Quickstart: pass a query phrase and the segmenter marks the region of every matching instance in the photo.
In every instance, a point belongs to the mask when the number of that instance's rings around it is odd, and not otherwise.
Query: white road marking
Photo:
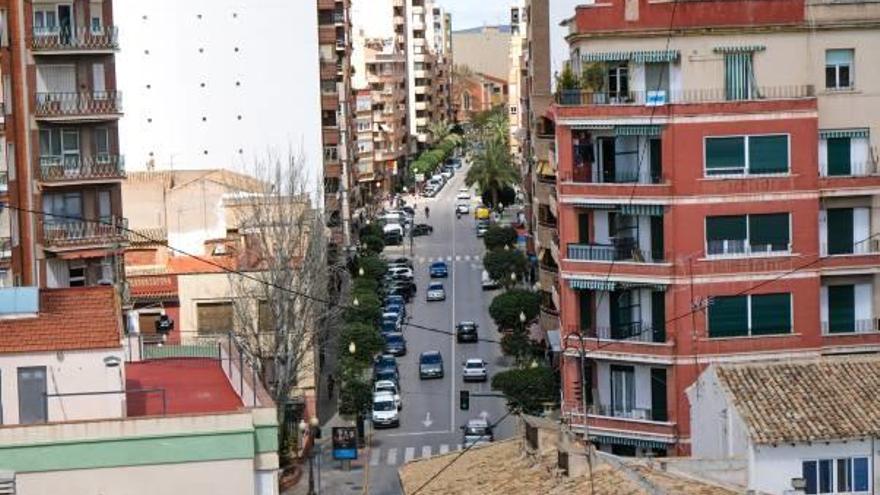
[[[456,254],[455,259],[456,262],[461,261],[461,256]]]
[[[407,447],[405,450],[404,459],[404,463],[408,463],[414,459],[415,451],[414,447]]]
[[[388,451],[387,460],[387,464],[390,465],[396,465],[397,461],[397,454],[398,450],[397,448],[393,448]]]
[[[447,430],[434,430],[436,431],[413,432],[392,433],[384,435],[386,437],[399,437],[416,436],[420,436],[434,434],[447,434],[450,432]]]
[[[453,257],[451,256],[447,256],[446,259],[446,261],[450,262],[453,261]]]
[[[375,448],[376,449],[372,449],[370,459],[370,466],[376,466],[379,464],[381,455],[381,449]]]
[[[425,427],[426,428],[430,427],[433,423],[433,420],[431,419],[430,412],[426,412],[426,416],[422,423]]]
[[[440,447],[439,451],[440,455],[443,455],[448,453],[449,451],[449,445],[445,444],[441,444]]]
[[[422,447],[422,453],[421,458],[426,458],[431,457],[432,449],[431,445],[427,445]]]

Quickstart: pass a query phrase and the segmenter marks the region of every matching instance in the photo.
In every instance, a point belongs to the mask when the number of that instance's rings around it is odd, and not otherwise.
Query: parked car
[[[489,208],[481,205],[476,208],[474,212],[474,216],[476,220],[487,220],[491,217],[491,212]]]
[[[480,418],[476,418],[468,421],[466,425],[462,427],[463,433],[463,447],[465,448],[476,445],[486,444],[494,441],[494,436],[492,428],[487,419]]]
[[[436,261],[431,264],[429,268],[429,273],[431,278],[444,278],[448,277],[448,267],[447,263],[440,261]]]
[[[417,236],[422,236],[429,235],[433,233],[433,226],[426,224],[423,223],[414,225],[411,231],[412,236],[416,237]]]
[[[457,213],[465,215],[469,213],[470,209],[469,205],[464,203],[459,203],[456,207],[456,213]]]
[[[442,168],[441,175],[447,180],[452,177],[453,173],[448,170],[449,169],[444,168],[443,170]]]
[[[415,216],[415,211],[413,207],[409,206],[404,206],[400,209],[404,212],[411,218]]]
[[[405,311],[405,300],[402,296],[394,295],[387,295],[384,300],[384,305],[386,306],[395,305],[399,305],[404,307],[404,313]]]
[[[381,371],[385,371],[390,370],[398,373],[398,367],[396,358],[394,356],[386,354],[380,354],[374,358],[373,371],[375,375]]]
[[[383,336],[385,340],[384,352],[396,356],[404,356],[407,351],[406,340],[401,332],[386,333]]]
[[[467,359],[463,364],[463,379],[465,382],[472,381],[480,381],[482,382],[487,381],[488,377],[487,363],[483,360],[478,358]]]
[[[383,232],[383,241],[386,246],[401,245],[403,238],[402,234],[396,230],[391,230]]]
[[[456,199],[459,200],[470,200],[471,198],[470,189],[466,187],[459,189],[457,196],[456,194]]]
[[[407,317],[406,316],[406,308],[403,302],[389,302],[384,305],[382,311],[392,313],[400,313],[403,318]]]
[[[409,302],[412,298],[414,294],[413,291],[402,283],[395,283],[387,285],[384,289],[385,297],[399,297],[403,298],[405,302]]]
[[[395,382],[383,380],[384,381],[378,381],[374,383],[373,393],[375,394],[383,392],[390,393],[393,395],[397,409],[400,410],[402,409],[402,401],[400,393],[398,388]]]
[[[411,259],[406,257],[397,257],[386,260],[386,264],[388,268],[396,266],[403,266],[407,267],[411,269],[413,268],[413,263]]]
[[[430,198],[435,196],[439,190],[439,188],[433,185],[429,184],[430,185],[426,186],[423,192],[423,195]]]
[[[400,324],[395,321],[391,320],[383,320],[380,326],[380,333],[383,335],[387,334],[392,333],[400,332]]]
[[[478,220],[476,226],[476,237],[483,237],[487,231],[489,227],[490,223],[488,220]]]
[[[373,394],[372,418],[371,416],[373,426],[377,428],[382,427],[398,427],[400,423],[399,416],[399,411],[393,394],[386,392],[381,392]]]
[[[395,383],[399,389],[401,388],[400,383],[399,377],[399,373],[397,370],[389,369],[385,369],[378,372],[374,373],[374,381],[385,381],[383,380],[391,381]]]
[[[456,338],[458,343],[469,342],[478,342],[478,325],[472,321],[461,321],[456,326]]]
[[[446,299],[446,295],[444,287],[442,283],[438,282],[433,282],[429,284],[426,296],[426,300],[429,302],[434,301],[443,301]]]
[[[420,379],[437,378],[443,378],[444,374],[444,370],[442,356],[439,351],[425,351],[420,354],[419,363],[419,375]]]
[[[492,290],[500,288],[500,284],[496,281],[492,279],[487,271],[483,269],[481,277],[481,286],[483,290]]]
[[[390,275],[396,279],[401,278],[408,279],[412,279],[414,275],[412,268],[398,266],[387,268],[386,274]]]
[[[401,313],[397,312],[386,312],[382,314],[382,319],[383,323],[387,322],[391,322],[395,323],[399,327],[403,322],[403,317]]]

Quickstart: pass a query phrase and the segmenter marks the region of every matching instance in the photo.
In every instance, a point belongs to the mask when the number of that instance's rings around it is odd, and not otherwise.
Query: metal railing
[[[567,258],[572,260],[585,261],[599,261],[603,262],[622,261],[627,261],[645,263],[657,263],[665,261],[662,252],[656,252],[639,249],[635,243],[627,243],[605,244],[576,244],[572,243],[567,245]]]
[[[35,111],[36,117],[59,117],[121,114],[121,106],[122,94],[118,91],[81,91],[79,92],[55,92],[37,93]]]
[[[750,244],[747,240],[741,239],[730,240],[712,241],[707,242],[707,257],[743,257],[773,255],[784,255],[791,253],[791,243],[783,245],[777,244]]]
[[[53,217],[47,215],[43,222],[43,238],[45,243],[49,245],[84,244],[103,242],[121,242],[127,240],[128,223],[126,218],[117,217],[101,220],[53,220]]]
[[[586,330],[585,334],[591,338],[596,338],[606,340],[617,340],[648,343],[665,343],[665,332],[660,329],[654,329],[652,325],[639,322],[635,322],[630,324],[613,327],[597,327],[592,329]]]
[[[119,48],[118,39],[118,26],[107,26],[96,30],[89,28],[81,27],[74,30],[67,28],[54,27],[50,28],[35,28],[32,40],[32,50],[37,51],[61,51],[98,50],[115,50]]]
[[[858,177],[876,175],[880,174],[877,163],[868,161],[869,162],[854,162],[850,163],[850,169],[848,174],[829,174],[828,169],[828,164],[824,163],[820,164],[820,176],[832,178],[838,177],[842,178],[851,177]]]
[[[576,183],[605,184],[631,184],[654,185],[662,183],[662,177],[651,174],[640,174],[639,168],[616,168],[613,177],[606,173],[600,168],[590,175],[588,167],[576,167],[573,173],[569,174],[565,174],[565,178]]]
[[[42,181],[49,182],[113,178],[125,178],[124,158],[119,155],[105,155],[96,157],[40,157],[40,168]]]
[[[813,85],[787,85],[785,86],[766,86],[751,88],[746,98],[740,98],[730,94],[726,88],[690,89],[686,90],[632,91],[623,91],[619,92],[583,90],[577,89],[556,91],[556,102],[563,106],[608,105],[658,106],[670,104],[695,103],[740,102],[761,100],[815,98],[815,89]]]
[[[820,256],[847,255],[875,254],[880,253],[880,239],[866,239],[860,242],[852,244],[847,243],[844,247],[849,248],[849,252],[841,252],[829,253],[829,244],[825,242],[820,243]]]
[[[608,404],[594,404],[589,407],[589,415],[638,420],[655,421],[666,421],[666,418],[660,419],[655,419],[655,415],[653,410],[648,408],[628,408],[614,407]]]
[[[873,333],[880,332],[880,319],[876,318],[864,319],[856,319],[852,321],[852,325],[846,325],[844,326],[837,324],[832,328],[829,321],[821,321],[821,331],[822,335],[842,335],[858,333]]]

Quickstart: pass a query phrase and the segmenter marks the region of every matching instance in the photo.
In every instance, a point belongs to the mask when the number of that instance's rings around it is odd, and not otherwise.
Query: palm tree
[[[465,180],[466,185],[470,186],[477,184],[481,191],[490,191],[492,196],[492,207],[497,206],[499,193],[506,187],[511,187],[519,181],[519,173],[512,165],[508,146],[504,143],[490,138],[481,149],[477,149],[473,155],[471,168],[468,170]]]

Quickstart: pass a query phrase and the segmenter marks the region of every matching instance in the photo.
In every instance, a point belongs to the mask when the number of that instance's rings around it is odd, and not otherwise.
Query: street
[[[459,391],[464,387],[472,392],[489,392],[492,375],[504,368],[506,361],[497,342],[457,343],[452,335],[406,326],[408,353],[397,360],[400,370],[403,405],[400,428],[372,430],[370,446],[365,452],[363,475],[369,484],[369,494],[391,495],[400,493],[397,470],[404,462],[423,457],[446,453],[461,448],[462,434],[460,427],[470,419],[485,416],[490,423],[501,418],[507,410],[503,399],[471,396],[469,411],[459,411]],[[419,198],[416,203],[415,223],[427,223],[435,227],[432,235],[414,238],[412,254],[408,238],[401,246],[386,247],[385,257],[410,256],[414,263],[418,292],[407,308],[410,323],[451,332],[458,321],[471,320],[478,323],[480,338],[501,340],[487,311],[492,299],[499,291],[483,291],[481,287],[482,259],[484,248],[482,239],[476,237],[472,210],[478,199],[471,199],[471,214],[456,218],[455,211],[457,189],[464,187],[466,167],[462,167],[435,198]],[[430,279],[427,269],[433,261],[446,261],[449,266],[449,278],[436,280],[443,281],[447,294],[446,302],[425,302],[425,291]],[[442,379],[420,380],[418,374],[419,353],[430,350],[441,351],[446,375]],[[483,358],[489,365],[489,382],[464,384],[461,378],[462,362],[469,358]],[[326,448],[322,461],[324,493],[338,493],[327,488],[334,486],[332,479],[341,471]],[[506,419],[495,430],[496,440],[512,436],[515,428],[513,419]],[[424,206],[430,207],[430,218],[425,219]]]

